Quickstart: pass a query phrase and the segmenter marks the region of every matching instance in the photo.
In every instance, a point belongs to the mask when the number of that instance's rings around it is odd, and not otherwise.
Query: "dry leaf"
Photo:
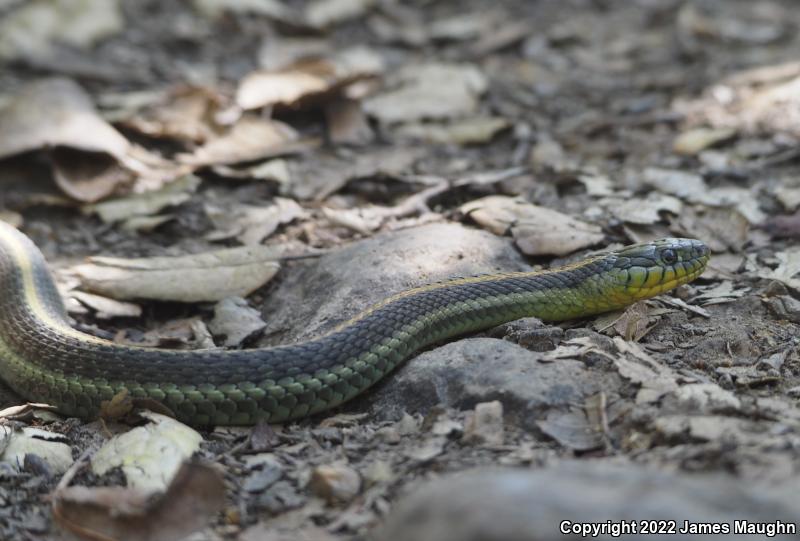
[[[209,323],[209,329],[216,336],[224,336],[223,345],[229,347],[239,346],[248,338],[263,330],[266,326],[259,311],[252,308],[248,305],[246,300],[240,297],[231,297],[222,300],[214,306],[214,317]]]
[[[292,199],[276,197],[273,204],[265,206],[239,205],[223,208],[208,204],[204,206],[206,213],[217,230],[205,236],[210,240],[222,240],[235,236],[242,244],[250,246],[259,244],[276,230],[282,224],[286,224],[294,220],[307,217],[306,211]]]
[[[329,58],[312,58],[298,61],[278,71],[259,71],[251,73],[242,80],[236,94],[236,102],[242,109],[247,110],[277,105],[296,107],[305,99],[314,100],[336,91],[356,81],[381,75],[384,68],[382,58],[366,47],[354,47],[340,52]]]
[[[98,319],[108,319],[116,317],[139,317],[142,312],[141,307],[136,304],[118,301],[113,299],[79,291],[71,291],[68,296],[74,299],[95,311],[95,314]]]
[[[308,4],[305,11],[305,21],[314,28],[326,28],[335,24],[339,23],[362,16],[374,6],[376,0],[315,0]]]
[[[117,33],[123,29],[124,19],[118,0],[51,0],[47,2],[21,2],[17,8],[4,13],[0,23],[0,59],[21,59],[40,58],[52,54],[54,45],[64,44],[85,49],[90,48],[94,43]]]
[[[90,258],[90,263],[76,266],[74,270],[85,287],[94,292],[117,299],[148,299],[183,302],[218,301],[229,296],[245,296],[266,283],[273,277],[280,267],[276,260],[276,250],[266,246],[254,246],[228,249],[185,256],[130,259],[101,257]]]
[[[446,144],[457,144],[462,145],[484,143],[490,141],[496,134],[510,126],[509,122],[504,118],[485,116],[477,116],[458,120],[445,124],[435,124],[427,123],[402,125],[395,130],[400,137],[411,139],[418,139],[433,143]]]
[[[704,198],[705,194],[708,190],[708,186],[700,175],[685,172],[677,170],[671,170],[656,168],[649,168],[644,171],[642,176],[644,183],[661,192],[666,193],[691,202],[699,202]]]
[[[247,13],[261,15],[280,21],[292,23],[298,19],[298,14],[293,11],[282,2],[275,0],[193,0],[195,9],[209,19],[213,19],[218,18],[223,12],[242,13]]]
[[[595,225],[579,221],[563,213],[506,196],[489,196],[460,206],[460,211],[495,234],[502,235],[510,231],[520,249],[528,255],[566,255],[575,251],[600,243],[604,238],[601,227]]]
[[[565,447],[577,451],[588,451],[603,447],[605,442],[603,432],[598,431],[596,427],[589,423],[585,412],[577,408],[571,411],[565,412],[554,410],[549,411],[545,420],[536,421],[536,425],[546,434]]]
[[[211,89],[200,87],[179,87],[164,95],[159,95],[157,101],[149,101],[144,108],[129,108],[124,117],[116,119],[127,127],[152,137],[164,137],[192,143],[202,143],[215,137],[217,127],[213,117],[222,108],[222,98]]]
[[[194,175],[188,175],[171,183],[158,190],[118,198],[83,207],[83,213],[95,213],[106,223],[112,223],[137,217],[149,216],[155,214],[169,206],[177,206],[191,199],[191,194],[195,193],[201,182],[199,178]]]
[[[185,460],[191,457],[199,448],[202,438],[198,432],[172,418],[145,410],[140,414],[152,422],[143,426],[137,427],[110,439],[95,453],[91,460],[92,470],[96,475],[103,475],[112,469],[119,467],[125,475],[127,486],[150,492],[164,492]]]
[[[325,108],[326,121],[329,140],[335,144],[363,145],[372,141],[374,137],[373,131],[369,124],[359,101],[347,99],[341,99],[328,104]]]
[[[481,71],[473,64],[445,64],[435,63],[415,64],[402,67],[388,83],[388,90],[365,100],[364,107],[366,112],[384,124],[391,124],[429,119],[443,119],[461,117],[476,112],[479,98],[487,89],[488,81]]]
[[[605,198],[597,202],[618,219],[628,223],[639,224],[652,224],[663,221],[662,213],[666,212],[676,215],[680,215],[683,208],[682,202],[676,198],[668,195],[650,192],[643,198],[629,198],[625,199],[615,198]]]
[[[678,154],[687,155],[695,155],[704,150],[719,143],[729,140],[736,135],[735,130],[727,128],[697,128],[682,133],[677,137],[673,143],[673,151]]]
[[[796,187],[780,186],[774,190],[774,195],[784,208],[787,211],[791,212],[800,207],[800,188]]]
[[[124,487],[90,487],[78,486],[59,488],[54,492],[52,503],[53,515],[58,524],[75,534],[89,540],[162,541],[177,541],[202,528],[222,509],[225,502],[225,486],[223,477],[216,467],[200,464],[184,464],[174,478],[164,494],[154,498],[152,492]]]
[[[621,376],[633,382],[641,385],[636,400],[638,404],[655,402],[665,394],[675,391],[678,387],[676,379],[677,375],[668,367],[656,361],[637,344],[633,342],[628,342],[619,337],[614,337],[614,343],[620,354],[612,358]]]
[[[80,201],[92,202],[132,185],[134,191],[157,188],[164,183],[188,172],[186,167],[175,167],[145,150],[130,144],[126,138],[98,115],[88,95],[73,81],[61,78],[42,79],[26,87],[0,112],[0,158],[35,150],[65,147],[71,151],[62,150],[54,154],[54,174],[59,185],[68,195]]]
[[[35,454],[47,464],[53,473],[60,474],[66,472],[73,462],[71,446],[64,443],[65,439],[63,435],[32,427],[24,427],[20,430],[14,430],[10,427],[0,427],[0,430],[5,430],[4,440],[0,446],[0,461],[21,467],[27,454]]]
[[[309,141],[300,141],[299,136],[295,130],[283,122],[251,116],[243,116],[227,133],[210,140],[190,154],[182,154],[177,157],[183,163],[190,164],[195,167],[253,161],[305,150],[313,146]]]
[[[800,280],[797,276],[800,272],[800,249],[796,249],[777,252],[775,255],[779,262],[778,267],[773,270],[765,269],[759,270],[758,275],[762,278],[779,281],[796,291],[800,292]]]
[[[287,161],[283,159],[273,159],[248,167],[234,167],[222,165],[213,166],[212,169],[215,173],[223,177],[239,179],[261,179],[275,182],[284,187],[288,186],[291,182],[291,173]]]

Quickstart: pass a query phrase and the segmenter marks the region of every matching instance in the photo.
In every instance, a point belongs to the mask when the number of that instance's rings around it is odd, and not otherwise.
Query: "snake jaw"
[[[673,289],[697,278],[705,269],[710,258],[710,250],[705,244],[697,240],[680,238],[668,238],[641,245],[629,246],[617,252],[618,259],[615,265],[625,278],[618,277],[618,282],[624,282],[625,292],[636,300],[646,299]]]

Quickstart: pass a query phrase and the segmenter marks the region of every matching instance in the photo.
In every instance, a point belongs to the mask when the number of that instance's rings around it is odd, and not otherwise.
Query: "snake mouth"
[[[710,249],[703,243],[695,239],[669,238],[646,244],[628,247],[618,252],[615,266],[622,271],[620,278],[626,294],[638,299],[653,296],[670,290],[696,279],[704,272],[710,258]]]

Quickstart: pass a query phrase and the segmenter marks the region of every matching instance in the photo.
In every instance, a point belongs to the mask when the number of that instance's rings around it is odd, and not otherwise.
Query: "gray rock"
[[[734,522],[743,520],[772,524],[778,521],[794,526],[800,510],[800,503],[790,485],[763,487],[743,483],[729,476],[696,474],[692,476],[659,472],[633,464],[585,463],[567,462],[544,470],[476,470],[432,482],[401,502],[390,515],[384,527],[378,529],[373,539],[385,541],[534,541],[556,539],[664,539],[700,540],[718,536],[695,533],[680,533],[685,522],[726,524],[734,534]],[[577,523],[618,524],[623,521],[636,524],[639,533],[615,538],[610,530],[595,537],[560,531],[563,521]],[[675,534],[647,535],[642,533],[642,521],[675,520]],[[765,538],[757,535],[725,535],[720,538]],[[798,534],[779,534],[772,539],[799,539]]]
[[[545,354],[527,350],[515,344],[493,338],[470,338],[447,344],[413,358],[364,397],[350,407],[362,410],[370,405],[377,416],[389,419],[399,418],[403,411],[424,412],[437,404],[460,409],[472,409],[478,403],[499,400],[503,405],[506,418],[513,423],[537,431],[536,421],[543,418],[554,408],[566,408],[575,404],[581,404],[586,397],[602,390],[608,393],[616,392],[623,384],[618,374],[601,368],[591,369],[580,361],[563,359],[553,362],[542,362]]]
[[[281,282],[269,295],[263,304],[267,326],[261,346],[305,340],[316,337],[382,299],[406,289],[452,277],[494,272],[525,270],[529,268],[509,240],[489,233],[455,224],[429,224],[424,226],[386,233],[355,243],[314,260],[283,270],[279,276]]]

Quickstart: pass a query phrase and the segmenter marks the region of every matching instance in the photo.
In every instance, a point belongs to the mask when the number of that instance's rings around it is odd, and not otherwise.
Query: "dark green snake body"
[[[0,377],[26,399],[53,404],[62,413],[89,419],[98,415],[101,403],[126,388],[134,398],[149,398],[165,404],[180,420],[194,425],[251,424],[259,421],[278,422],[304,417],[336,406],[366,390],[406,359],[427,346],[519,318],[533,316],[552,321],[586,316],[624,307],[640,299],[651,297],[690,281],[702,273],[710,256],[707,247],[697,240],[665,239],[594,256],[578,263],[553,270],[462,278],[413,289],[387,299],[329,334],[305,343],[251,350],[172,351],[118,344],[73,330],[42,254],[26,236],[0,221]]]

